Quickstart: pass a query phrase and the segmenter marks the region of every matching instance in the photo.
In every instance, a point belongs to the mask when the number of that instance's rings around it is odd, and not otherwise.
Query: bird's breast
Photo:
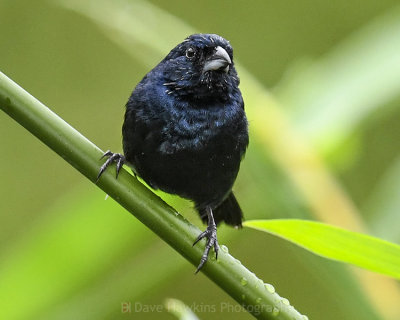
[[[223,148],[234,148],[240,136],[247,133],[247,123],[243,111],[229,106],[224,106],[219,108],[201,109],[192,108],[181,112],[175,110],[171,112],[162,132],[162,142],[160,145],[160,151],[169,154],[176,152],[188,150],[195,152],[199,152],[206,149]]]

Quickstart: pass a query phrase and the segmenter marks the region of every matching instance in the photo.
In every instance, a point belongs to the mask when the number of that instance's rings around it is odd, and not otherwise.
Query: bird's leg
[[[100,159],[102,159],[105,157],[109,157],[101,167],[98,174],[96,182],[98,181],[101,176],[110,165],[115,162],[116,164],[116,178],[118,178],[119,171],[120,171],[125,161],[125,157],[122,154],[118,153],[114,153],[109,150],[107,150]]]
[[[206,246],[204,252],[202,256],[199,264],[197,268],[196,272],[197,274],[206,262],[208,258],[209,252],[212,247],[214,247],[215,255],[217,260],[219,247],[217,239],[217,228],[214,219],[211,207],[207,206],[206,211],[208,219],[208,225],[206,230],[200,234],[196,240],[193,244],[193,246],[203,238],[207,238]]]

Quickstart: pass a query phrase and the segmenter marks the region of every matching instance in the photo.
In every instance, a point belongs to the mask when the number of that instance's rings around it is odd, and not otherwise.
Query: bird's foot
[[[208,225],[206,230],[199,235],[193,244],[193,246],[197,244],[201,239],[206,238],[207,238],[205,249],[195,273],[198,273],[206,262],[208,258],[209,252],[212,247],[214,247],[215,254],[216,260],[218,257],[218,253],[219,247],[217,239],[217,229],[212,213],[211,208],[207,208],[208,220]]]
[[[109,157],[101,167],[98,174],[96,181],[97,182],[101,176],[105,171],[112,163],[116,163],[116,178],[118,178],[118,175],[125,161],[125,157],[122,154],[118,153],[114,153],[109,150],[107,150],[100,159],[102,159],[105,157]]]

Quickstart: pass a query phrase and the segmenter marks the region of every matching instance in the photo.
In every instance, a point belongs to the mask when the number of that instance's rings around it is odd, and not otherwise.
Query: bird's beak
[[[232,62],[230,58],[228,53],[221,46],[217,46],[214,52],[211,56],[206,59],[203,70],[203,73],[213,70],[223,70],[226,74],[229,70],[229,66]]]

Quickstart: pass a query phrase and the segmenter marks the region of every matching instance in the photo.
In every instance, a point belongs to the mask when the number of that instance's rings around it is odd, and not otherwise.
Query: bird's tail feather
[[[243,214],[241,209],[232,191],[227,198],[217,207],[213,209],[213,214],[216,225],[223,221],[227,224],[237,227],[241,227],[242,225]],[[200,209],[199,212],[203,222],[207,223],[207,215],[205,209]]]

